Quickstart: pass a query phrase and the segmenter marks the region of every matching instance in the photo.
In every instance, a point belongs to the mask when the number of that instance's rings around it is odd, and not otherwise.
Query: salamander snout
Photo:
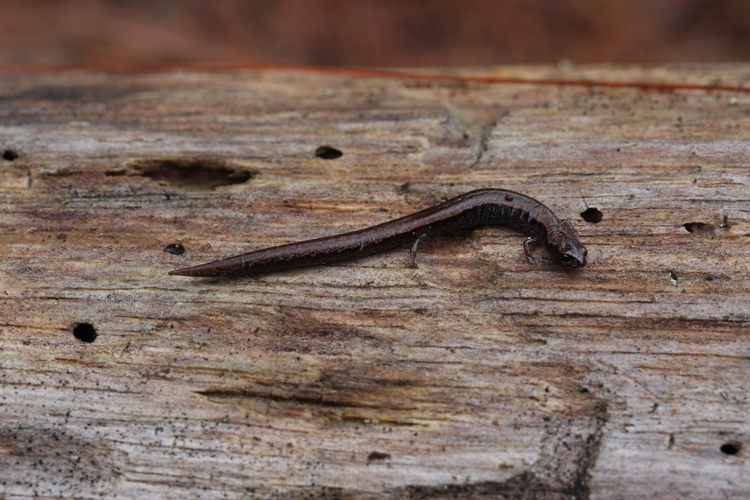
[[[586,259],[588,253],[584,246],[579,244],[575,247],[568,250],[560,253],[561,260],[565,265],[570,267],[577,268],[585,266],[587,262]]]
[[[580,242],[579,235],[568,221],[561,221],[561,225],[562,231],[557,236],[555,243],[556,249],[564,265],[574,268],[584,267],[587,262],[586,258],[588,253],[584,245]]]

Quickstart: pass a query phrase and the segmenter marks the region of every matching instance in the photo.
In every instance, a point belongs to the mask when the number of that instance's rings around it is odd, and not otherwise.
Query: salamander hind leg
[[[416,258],[418,246],[421,241],[426,238],[427,234],[425,233],[420,234],[411,248],[409,253],[411,266],[414,268],[419,268],[416,262]]]
[[[525,254],[527,259],[530,264],[535,265],[536,263],[534,257],[532,256],[531,249],[531,244],[537,242],[534,238],[530,237],[525,240],[523,245]]]

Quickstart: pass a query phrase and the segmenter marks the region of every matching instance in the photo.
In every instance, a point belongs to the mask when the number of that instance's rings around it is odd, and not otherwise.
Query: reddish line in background
[[[191,63],[185,64],[127,64],[83,66],[0,66],[0,74],[31,74],[73,72],[101,72],[110,73],[143,72],[186,71],[194,70],[201,71],[259,71],[302,72],[359,78],[376,78],[403,79],[433,82],[499,84],[515,84],[592,87],[631,88],[669,92],[683,90],[710,91],[724,91],[750,93],[750,87],[719,84],[690,84],[636,81],[632,82],[599,80],[563,79],[532,79],[513,77],[468,76],[424,73],[382,69],[327,67],[323,66],[308,66],[218,63]]]

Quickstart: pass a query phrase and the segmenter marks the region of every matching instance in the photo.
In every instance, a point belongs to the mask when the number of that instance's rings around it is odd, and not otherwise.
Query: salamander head
[[[585,247],[580,241],[579,236],[573,227],[566,219],[561,222],[561,229],[556,238],[551,238],[549,242],[555,249],[559,253],[562,263],[568,267],[577,268],[585,266],[587,262],[586,258],[588,253]]]

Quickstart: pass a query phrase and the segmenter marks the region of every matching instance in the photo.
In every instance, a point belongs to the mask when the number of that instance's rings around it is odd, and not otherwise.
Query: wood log
[[[442,73],[440,78],[297,68],[228,68],[216,70],[5,72],[0,81],[0,498],[355,498],[700,499],[750,496],[750,224],[750,98],[746,65],[636,68],[503,68]],[[538,247],[534,267],[525,260],[520,233],[494,227],[422,242],[417,269],[410,267],[407,248],[335,265],[236,279],[193,279],[167,275],[168,271],[251,250],[353,230],[384,222],[482,186],[509,189],[533,196],[573,223],[589,250],[589,266],[570,273]]]

